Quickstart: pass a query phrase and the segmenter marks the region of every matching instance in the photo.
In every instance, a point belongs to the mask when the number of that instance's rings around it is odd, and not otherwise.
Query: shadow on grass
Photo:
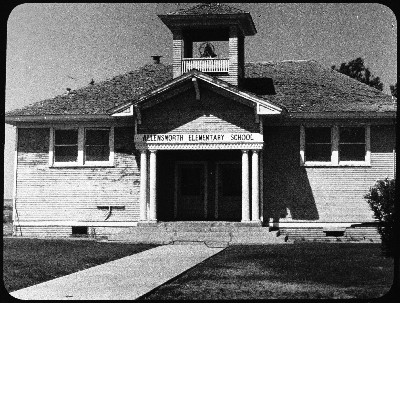
[[[255,300],[274,298],[281,299],[291,299],[374,298],[385,294],[389,289],[393,279],[393,259],[382,257],[380,244],[322,243],[300,243],[302,244],[259,246],[232,246],[213,257],[199,264],[176,279],[163,285],[140,300],[145,301],[174,300]]]

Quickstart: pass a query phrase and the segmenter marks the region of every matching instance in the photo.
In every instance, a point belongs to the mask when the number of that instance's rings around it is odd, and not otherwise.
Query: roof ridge
[[[182,8],[172,12],[167,15],[192,15],[189,13],[194,12],[199,11],[203,11],[207,9],[207,8],[211,11],[225,11],[229,14],[240,13],[244,14],[249,13],[236,7],[235,7],[221,3],[201,3],[189,8]],[[221,14],[221,12],[218,13]]]
[[[330,69],[333,73],[340,74],[340,78],[347,80],[351,80],[351,82],[357,84],[361,87],[365,89],[370,89],[382,94],[389,96],[390,96],[390,94],[384,93],[383,90],[380,90],[367,84],[367,83],[362,82],[355,78],[351,77],[348,75],[336,70],[332,68]]]
[[[294,62],[298,63],[303,62],[314,62],[320,64],[320,62],[314,59],[306,59],[298,60],[292,59],[294,60],[278,60],[262,61],[246,62],[246,64],[274,64],[288,62]]]

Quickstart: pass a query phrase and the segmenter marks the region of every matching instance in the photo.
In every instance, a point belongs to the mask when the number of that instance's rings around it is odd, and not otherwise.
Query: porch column
[[[152,223],[157,221],[156,196],[157,194],[156,189],[157,191],[156,184],[156,150],[150,150],[150,174],[149,172],[150,178],[150,190],[149,219]]]
[[[250,217],[249,186],[249,161],[248,150],[242,150],[242,222],[246,222],[250,221]]]
[[[142,150],[141,153],[140,164],[141,168],[140,175],[140,221],[146,221],[147,219],[147,178],[148,180],[147,173],[147,150]]]
[[[253,150],[252,153],[252,221],[260,221],[259,204],[259,150]]]

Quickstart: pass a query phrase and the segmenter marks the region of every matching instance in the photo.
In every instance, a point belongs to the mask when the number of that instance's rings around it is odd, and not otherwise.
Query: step
[[[205,243],[213,246],[222,247],[231,244],[256,244],[283,243],[287,238],[279,236],[280,232],[276,230],[271,232],[268,227],[251,227],[219,225],[220,226],[210,226],[209,222],[207,227],[203,224],[187,226],[185,230],[183,226],[174,225],[158,224],[154,226],[141,226],[125,228],[106,235],[109,241],[117,241],[134,243],[175,244],[186,244]]]
[[[263,235],[253,233],[245,232],[233,232],[232,237],[230,243],[231,245],[236,244],[264,244],[281,243],[285,243],[285,237],[282,237],[276,234],[276,232],[269,232],[269,234],[261,234]]]
[[[205,241],[229,242],[231,239],[231,232],[199,232],[193,231],[189,232],[185,231],[178,231],[174,232],[173,241],[198,241],[207,242]]]

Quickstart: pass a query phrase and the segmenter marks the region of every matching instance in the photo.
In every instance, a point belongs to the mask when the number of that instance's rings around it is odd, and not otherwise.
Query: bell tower
[[[244,77],[244,37],[257,34],[251,14],[233,7],[218,3],[203,3],[191,8],[181,10],[168,14],[158,16],[171,31],[173,35],[173,77],[175,78],[193,69],[199,70],[235,85],[239,84],[240,79]]]

